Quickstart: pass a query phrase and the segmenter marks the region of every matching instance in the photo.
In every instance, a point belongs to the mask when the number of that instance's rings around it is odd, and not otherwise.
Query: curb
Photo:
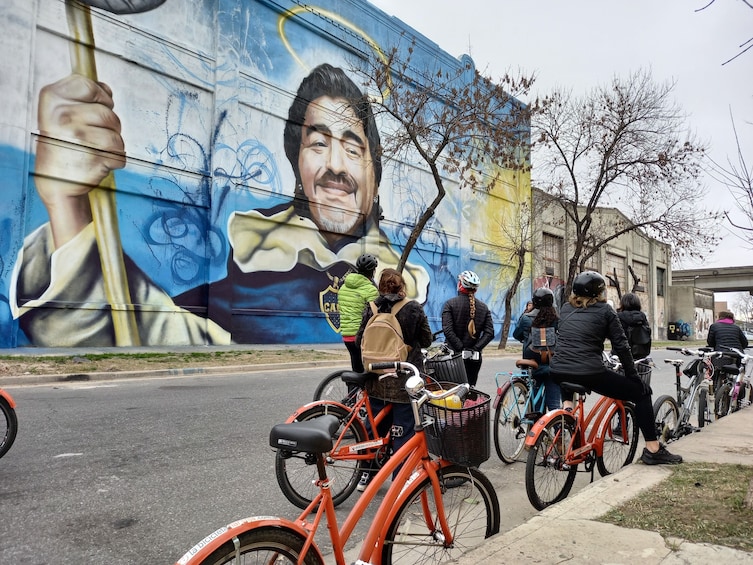
[[[306,368],[335,367],[342,366],[341,362],[325,361],[314,361],[310,362],[272,363],[252,365],[212,367],[192,367],[156,370],[99,372],[85,373],[33,375],[25,375],[0,377],[0,388],[11,388],[15,386],[61,384],[96,382],[141,378],[165,378],[197,375],[232,374],[252,373],[273,370],[288,370]]]

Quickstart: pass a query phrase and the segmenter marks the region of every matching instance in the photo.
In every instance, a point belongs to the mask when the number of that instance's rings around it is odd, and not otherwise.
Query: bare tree
[[[741,293],[733,306],[735,311],[736,319],[737,319],[748,324],[753,322],[753,296],[750,294],[743,294]]]
[[[534,150],[534,185],[543,190],[543,205],[561,206],[570,229],[574,231],[572,248],[568,250],[569,258],[565,292],[569,293],[574,277],[601,247],[624,234],[637,230],[659,240],[672,244],[675,258],[700,257],[717,244],[718,214],[701,208],[704,189],[700,181],[705,148],[696,143],[685,127],[685,118],[671,97],[674,83],[655,84],[649,71],[638,71],[623,79],[616,77],[609,83],[577,99],[564,91],[556,91],[533,119],[532,134],[536,146]],[[600,207],[617,208],[622,214],[609,217],[594,213]]]
[[[735,55],[726,61],[721,64],[724,65],[736,59],[752,48],[753,48],[753,36],[738,46],[739,52]],[[697,12],[702,11],[710,7],[717,0],[711,0],[706,4],[695,11]],[[753,3],[749,0],[739,0],[748,7],[753,9]]]
[[[414,68],[412,61],[415,43],[411,43],[404,58],[396,46],[386,53],[377,53],[358,62],[356,70],[364,76],[366,91],[382,94],[372,101],[375,113],[381,114],[384,124],[381,128],[384,155],[409,163],[423,162],[428,168],[437,194],[423,209],[417,210],[413,222],[406,222],[411,229],[396,269],[402,270],[411,251],[447,193],[447,182],[458,183],[460,189],[472,187],[491,191],[503,171],[528,169],[529,165],[530,139],[529,132],[531,107],[521,103],[517,98],[528,92],[534,78],[505,76],[495,82],[485,77],[474,68],[470,58],[464,57],[458,67],[448,69],[435,59],[435,67]]]
[[[725,211],[725,216],[730,224],[742,232],[742,237],[749,244],[753,244],[753,165],[749,165],[746,161],[732,114],[730,109],[730,116],[737,149],[737,163],[728,157],[726,165],[722,165],[710,158],[711,168],[710,174],[713,178],[726,186],[734,198],[737,206],[744,218],[744,224],[736,223],[730,215],[729,211]]]
[[[512,311],[512,301],[516,294],[525,272],[526,258],[532,250],[532,216],[530,204],[526,202],[520,205],[520,212],[516,214],[517,221],[502,218],[498,225],[508,241],[504,250],[509,256],[509,267],[503,266],[500,280],[504,281],[508,279],[507,274],[512,270],[512,278],[505,292],[505,305],[504,314],[498,349],[506,348],[511,323]]]

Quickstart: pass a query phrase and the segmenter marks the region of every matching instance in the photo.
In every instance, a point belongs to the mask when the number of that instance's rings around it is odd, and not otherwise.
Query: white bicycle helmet
[[[461,272],[458,278],[460,285],[464,288],[468,290],[475,290],[479,287],[480,281],[479,277],[475,272],[468,270]]]

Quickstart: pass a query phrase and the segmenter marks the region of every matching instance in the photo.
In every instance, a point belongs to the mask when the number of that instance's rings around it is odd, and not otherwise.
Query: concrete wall
[[[673,326],[670,337],[681,336],[686,339],[699,340],[705,340],[708,334],[708,329],[714,320],[713,299],[713,293],[702,289],[683,286],[672,286],[669,290],[669,300],[671,305],[668,326]]]

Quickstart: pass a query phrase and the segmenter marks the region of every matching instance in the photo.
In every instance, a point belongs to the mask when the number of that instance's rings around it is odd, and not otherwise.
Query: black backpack
[[[650,355],[651,347],[651,327],[645,323],[637,326],[628,326],[627,331],[627,336],[633,358],[636,360],[644,358]]]

